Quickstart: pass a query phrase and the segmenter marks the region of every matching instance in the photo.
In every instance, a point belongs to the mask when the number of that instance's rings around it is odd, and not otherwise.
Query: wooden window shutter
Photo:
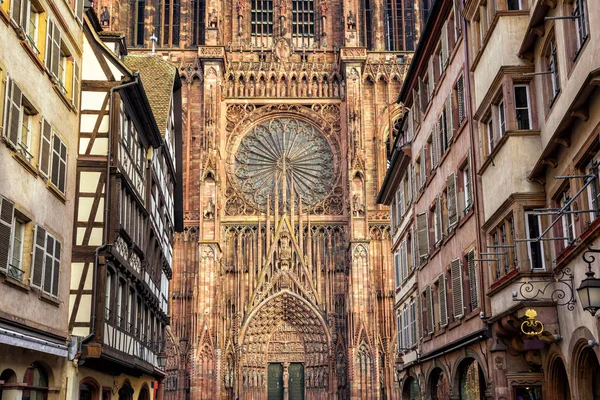
[[[38,168],[40,172],[46,179],[49,175],[50,169],[50,161],[52,149],[51,150],[52,128],[47,119],[43,119],[41,123],[41,136],[40,145],[39,164]]]
[[[428,70],[428,100],[431,100],[433,93],[435,89],[435,81],[434,62],[433,57],[429,59]]]
[[[411,109],[413,112],[413,118],[416,123],[417,121],[417,125],[419,124],[421,120],[420,107],[420,93],[414,88],[412,89],[413,97],[413,103]]]
[[[426,172],[427,164],[427,160],[426,147],[424,144],[421,149],[421,153],[420,162],[421,166],[420,171],[420,189],[421,189],[425,186],[427,179],[427,170]]]
[[[428,321],[427,326],[428,324],[428,333],[432,334],[435,330],[435,319],[433,306],[433,302],[432,287],[428,286],[426,290],[426,301]]]
[[[418,323],[419,337],[422,338],[425,336],[425,329],[423,315],[422,298],[423,297],[419,295],[416,300],[417,306],[417,319]]]
[[[12,231],[12,227],[14,215],[14,204],[6,198],[0,197],[0,271],[6,271],[10,261]]]
[[[34,287],[41,288],[44,274],[45,257],[46,253],[46,230],[40,226],[36,226],[34,248],[32,265],[33,267],[31,275],[31,286]]]
[[[408,266],[407,247],[407,243],[406,239],[402,242],[401,247],[401,257],[400,257],[402,272],[402,276],[403,282],[406,278],[407,279],[409,271],[408,270]]]
[[[437,131],[438,145],[438,156],[440,160],[441,158],[445,152],[446,147],[445,144],[445,132],[443,131],[444,127],[442,121],[443,123],[443,113],[441,113],[434,126]]]
[[[52,295],[58,297],[58,288],[60,281],[60,264],[62,249],[62,245],[59,240],[56,240],[54,251],[54,269],[52,272]]]
[[[454,27],[458,35],[459,34],[460,34],[462,27],[461,28],[462,16],[460,6],[460,0],[453,0],[454,16],[454,21],[455,27]]]
[[[447,306],[446,287],[446,277],[445,273],[442,273],[439,278],[438,283],[438,297],[439,307],[440,323],[440,327],[446,326],[448,322]]]
[[[412,188],[412,195],[413,201],[416,200],[417,196],[417,192],[419,188],[418,188],[415,165],[413,164],[412,166],[411,164],[412,183],[413,183]]]
[[[473,193],[472,176],[473,172],[472,161],[472,156],[471,151],[469,148],[468,159],[469,172],[466,175],[467,182],[465,183],[467,184],[469,204],[464,205],[470,209],[472,205],[474,200]]]
[[[52,47],[50,70],[54,76],[58,79],[63,79],[59,75],[60,51],[61,39],[60,30],[58,24],[54,23],[52,27],[53,28],[51,45]]]
[[[437,233],[436,241],[441,241],[443,238],[442,216],[442,207],[441,196],[438,196],[436,204],[435,217],[436,218],[437,230],[436,235]]]
[[[441,35],[441,45],[442,55],[443,69],[445,69],[448,64],[449,58],[449,49],[448,26],[448,20],[446,20],[446,21],[443,25]]]
[[[409,166],[407,172],[407,204],[411,204],[413,200],[413,189],[412,172],[412,168],[413,167]]]
[[[455,226],[458,222],[457,204],[456,187],[456,175],[453,173],[448,176],[447,181],[447,201],[449,229]]]
[[[452,140],[454,132],[453,118],[452,111],[452,91],[451,91],[448,96],[448,97],[446,101],[446,124],[448,143]]]
[[[462,285],[462,265],[459,258],[455,260],[451,261],[451,271],[452,287],[453,309],[454,318],[457,319],[461,318],[464,314],[463,286]]]
[[[72,95],[72,99],[73,105],[77,108],[79,108],[80,96],[80,87],[79,70],[79,66],[78,64],[75,60],[73,63],[73,72]],[[79,0],[82,5],[84,0]]]
[[[471,250],[467,255],[468,271],[469,280],[470,300],[471,304],[470,305],[472,311],[478,307],[478,285],[477,272],[474,259],[474,250]]]
[[[464,87],[464,76],[462,76],[458,79],[456,89],[457,87],[457,94],[458,112],[459,118],[458,125],[459,125],[464,121],[466,114],[465,106]]]
[[[414,124],[413,113],[413,109],[409,110],[407,118],[408,118],[408,130],[407,134],[405,138],[405,145],[407,142],[411,142],[414,136]]]
[[[401,278],[400,275],[400,268],[399,263],[400,265],[399,254],[397,250],[394,254],[394,268],[396,283],[396,288],[400,287]]]
[[[418,247],[419,261],[424,258],[427,259],[428,254],[429,250],[429,236],[428,223],[427,212],[422,213],[417,215],[417,225]]]
[[[45,59],[45,65],[47,70],[51,72],[52,59],[52,55],[53,41],[52,37],[53,35],[55,22],[49,18],[47,19],[46,34]]]
[[[57,134],[53,135],[53,140],[51,178],[51,182],[61,193],[65,194],[66,176],[67,150],[65,143],[64,143]]]
[[[54,264],[55,239],[51,234],[47,234],[46,244],[45,261],[45,265],[43,277],[43,285],[42,290],[50,295],[52,292],[53,270]]]
[[[401,314],[399,311],[396,315],[397,329],[397,340],[398,352],[402,352],[401,348],[403,347],[402,342],[403,344],[402,337],[402,327]]]
[[[418,79],[419,89],[419,107],[422,113],[423,112],[424,112],[426,108],[427,100],[426,102],[426,97],[428,94],[427,89],[422,79]]]
[[[13,79],[8,78],[6,85],[5,114],[4,127],[4,135],[9,144],[16,149],[18,147],[19,137],[22,121],[22,91],[16,84]]]
[[[76,2],[76,15],[78,20],[81,21],[83,20],[83,16],[84,2],[86,0],[75,0]]]

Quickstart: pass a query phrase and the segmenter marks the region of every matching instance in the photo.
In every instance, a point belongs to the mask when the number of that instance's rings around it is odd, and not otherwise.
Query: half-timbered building
[[[80,128],[74,227],[69,329],[76,343],[79,368],[70,372],[70,398],[115,399],[154,399],[163,376],[165,328],[168,323],[168,298],[172,259],[172,242],[176,227],[181,221],[176,222],[181,196],[175,196],[180,168],[177,164],[180,125],[179,94],[180,84],[176,68],[154,55],[127,56],[123,36],[103,33],[96,15],[89,11],[85,18],[82,88],[82,114]]]

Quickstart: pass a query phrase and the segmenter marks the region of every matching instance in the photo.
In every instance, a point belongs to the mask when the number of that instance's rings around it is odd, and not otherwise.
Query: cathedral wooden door
[[[268,366],[268,400],[283,400],[284,391],[283,378],[283,365],[279,363],[270,363]]]
[[[291,363],[288,369],[289,377],[289,382],[288,386],[289,390],[289,400],[304,400],[304,368],[303,364],[299,363]]]

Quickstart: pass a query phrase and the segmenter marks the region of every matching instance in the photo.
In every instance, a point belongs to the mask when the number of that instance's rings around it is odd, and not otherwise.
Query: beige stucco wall
[[[151,376],[145,374],[138,377],[130,376],[122,374],[117,376],[110,375],[109,373],[103,373],[96,370],[85,367],[85,364],[77,368],[70,364],[66,368],[67,380],[68,384],[66,388],[66,398],[76,400],[79,394],[79,386],[82,381],[91,381],[100,386],[100,390],[107,389],[111,389],[111,400],[119,400],[118,392],[127,379],[134,390],[133,398],[137,399],[144,384],[148,387],[150,395],[149,400],[156,400],[155,392],[152,387],[152,383],[155,379]]]
[[[525,15],[515,16],[503,16],[501,15],[485,47],[476,67],[473,69],[474,95],[474,110],[477,110],[501,68],[505,66],[523,65],[525,62],[517,57],[518,50],[521,44],[523,36],[527,28],[529,18]],[[471,59],[475,58],[478,54],[470,54]]]

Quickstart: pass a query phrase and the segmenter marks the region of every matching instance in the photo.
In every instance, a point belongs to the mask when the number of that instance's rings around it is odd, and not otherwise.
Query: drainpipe
[[[98,266],[99,254],[108,248],[108,234],[109,230],[108,221],[110,217],[110,196],[111,192],[110,177],[110,168],[113,155],[112,148],[112,135],[113,137],[112,124],[113,106],[114,92],[137,84],[139,83],[139,74],[136,74],[133,81],[128,82],[111,87],[109,91],[109,120],[108,143],[107,163],[106,170],[105,187],[104,210],[104,222],[103,241],[102,245],[95,250],[94,267],[93,273],[94,273],[92,297],[92,316],[91,321],[90,334],[81,341],[81,345],[87,342],[95,336],[96,318],[97,287],[98,279]]]

